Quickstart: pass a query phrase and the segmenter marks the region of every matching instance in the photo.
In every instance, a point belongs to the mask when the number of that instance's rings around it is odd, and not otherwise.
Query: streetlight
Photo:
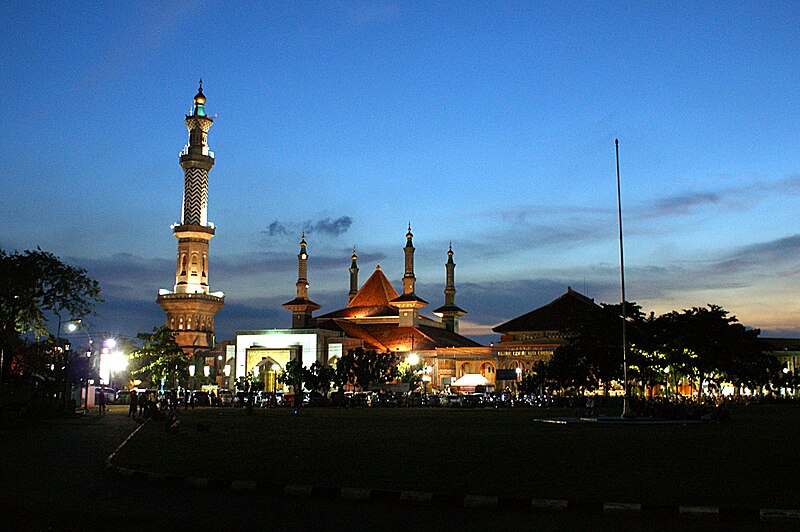
[[[522,373],[522,369],[521,367],[515,367],[516,379],[515,383],[516,387],[516,393],[518,397],[519,395],[519,385],[521,378]]]
[[[71,321],[67,325],[67,329],[70,333],[74,333],[82,329],[88,338],[88,345],[86,353],[86,360],[87,358],[85,377],[85,387],[84,408],[88,411],[89,388],[89,384],[91,368],[92,347],[93,341],[91,333],[86,325],[82,321],[81,319]]]

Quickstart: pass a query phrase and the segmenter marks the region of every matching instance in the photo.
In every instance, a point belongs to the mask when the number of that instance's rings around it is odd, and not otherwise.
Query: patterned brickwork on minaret
[[[202,168],[196,167],[185,167],[185,178],[183,212],[182,225],[206,225],[207,221],[208,183],[208,171]]]
[[[178,241],[174,288],[172,292],[162,290],[158,297],[158,303],[167,314],[167,326],[174,331],[177,343],[188,354],[208,351],[213,345],[214,317],[224,305],[224,295],[220,293],[211,294],[209,286],[209,241],[215,234],[215,229],[207,220],[209,170],[214,166],[214,154],[208,150],[207,135],[214,121],[204,113],[206,99],[203,93],[201,80],[199,90],[194,99],[193,114],[185,117],[185,124],[190,138],[180,157],[180,164],[184,172],[184,189],[180,222],[172,229]]]

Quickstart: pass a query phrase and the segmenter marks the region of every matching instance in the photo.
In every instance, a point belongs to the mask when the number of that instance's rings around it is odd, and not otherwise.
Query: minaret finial
[[[203,93],[203,88],[202,77],[199,83],[199,87],[198,92],[194,98],[194,107],[193,116],[206,116],[204,105],[206,102],[206,98]]]

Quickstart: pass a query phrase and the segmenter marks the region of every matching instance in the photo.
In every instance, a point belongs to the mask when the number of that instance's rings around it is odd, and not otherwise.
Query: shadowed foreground
[[[334,486],[426,491],[453,495],[474,494],[564,499],[584,503],[610,501],[655,504],[717,505],[750,508],[796,508],[800,468],[789,452],[800,438],[800,406],[749,406],[735,408],[732,421],[725,424],[632,426],[606,425],[552,425],[535,422],[535,417],[564,414],[530,409],[494,410],[417,409],[304,409],[298,416],[286,409],[256,410],[252,416],[235,409],[202,409],[180,412],[181,424],[178,434],[167,434],[160,424],[149,424],[117,455],[117,466],[181,475]]]

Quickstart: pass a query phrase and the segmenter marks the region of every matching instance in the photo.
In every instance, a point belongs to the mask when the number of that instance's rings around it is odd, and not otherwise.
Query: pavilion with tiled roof
[[[493,347],[499,356],[509,356],[518,360],[519,366],[526,370],[533,364],[539,361],[549,361],[557,348],[565,343],[567,331],[574,325],[586,320],[603,315],[606,311],[592,299],[568,287],[566,293],[549,303],[493,328],[494,332],[501,334],[500,342]]]

